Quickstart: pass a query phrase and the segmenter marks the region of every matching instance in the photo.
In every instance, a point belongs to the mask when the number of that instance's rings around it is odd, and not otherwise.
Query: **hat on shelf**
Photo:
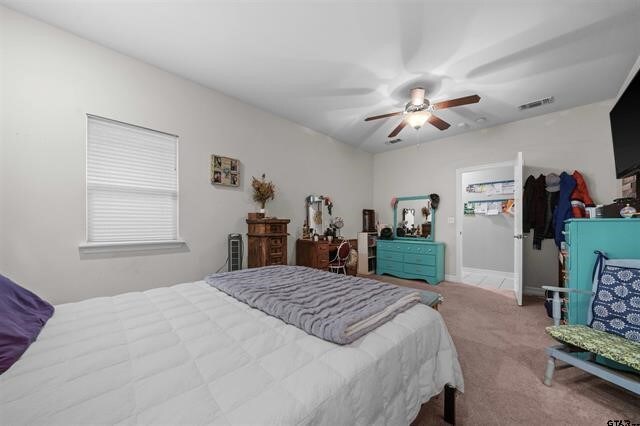
[[[557,174],[553,173],[551,173],[546,176],[545,180],[546,186],[546,191],[551,192],[556,192],[560,191],[560,178]]]

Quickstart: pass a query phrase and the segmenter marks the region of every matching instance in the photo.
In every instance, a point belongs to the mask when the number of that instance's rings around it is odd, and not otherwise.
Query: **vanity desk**
[[[398,197],[394,210],[394,226],[392,239],[377,239],[377,268],[376,273],[379,275],[386,274],[408,279],[421,279],[430,284],[435,285],[444,280],[444,243],[435,241],[435,209],[431,208],[429,196],[417,196],[413,197]],[[423,224],[417,224],[416,217],[422,214],[423,206],[427,215]],[[400,210],[402,220],[398,221],[398,210]],[[422,230],[427,230],[428,234],[424,235]]]
[[[326,240],[313,241],[312,239],[301,239],[296,240],[296,265],[301,266],[305,266],[317,269],[328,270],[331,255],[335,256],[335,253],[343,240],[334,240],[330,242]],[[347,266],[347,274],[355,276],[357,270],[356,266]],[[348,239],[352,249],[357,250],[357,240],[353,239]]]

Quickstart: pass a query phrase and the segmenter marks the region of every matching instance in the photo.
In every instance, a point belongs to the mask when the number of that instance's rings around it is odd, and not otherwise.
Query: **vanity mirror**
[[[324,196],[313,195],[309,195],[305,200],[306,201],[307,219],[307,223],[310,229],[312,229],[311,234],[312,235],[316,233],[322,236],[326,227],[324,223],[324,217],[323,213],[325,198]]]
[[[394,209],[395,238],[425,238],[431,241],[434,241],[434,217],[435,211],[431,205],[431,200],[428,195],[420,196],[402,197],[396,198],[397,202]]]

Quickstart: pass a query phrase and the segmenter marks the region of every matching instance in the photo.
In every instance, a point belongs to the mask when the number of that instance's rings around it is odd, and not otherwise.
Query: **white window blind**
[[[87,238],[89,243],[100,243],[174,241],[178,239],[177,136],[94,116],[88,116],[87,177]]]

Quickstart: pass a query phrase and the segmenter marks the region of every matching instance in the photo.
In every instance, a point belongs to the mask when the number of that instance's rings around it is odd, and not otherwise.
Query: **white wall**
[[[524,175],[554,172],[580,170],[586,178],[592,197],[600,203],[608,203],[618,195],[608,114],[613,102],[606,101],[481,130],[375,155],[374,160],[374,208],[380,212],[387,212],[390,208],[389,202],[392,197],[436,192],[440,195],[441,201],[436,221],[436,239],[446,243],[446,273],[454,276],[456,250],[455,225],[447,222],[447,217],[455,217],[455,201],[456,169],[478,165],[513,160],[518,151],[523,151],[526,166]],[[525,286],[537,287],[542,284],[557,282],[556,252],[553,240],[544,240],[542,252],[531,250],[532,241],[530,237],[525,242],[524,276]],[[423,131],[437,131],[432,128]]]
[[[371,207],[372,155],[349,147],[330,138],[148,65],[14,12],[0,6],[1,49],[0,116],[3,158],[0,169],[0,271],[54,303],[79,300],[90,296],[107,295],[198,279],[220,267],[226,258],[226,234],[233,232],[246,233],[245,214],[256,209],[251,199],[250,176],[265,173],[278,187],[277,198],[266,207],[270,214],[291,219],[289,245],[290,262],[294,262],[292,246],[305,218],[304,197],[311,193],[331,195],[335,203],[334,214],[345,218],[344,236],[355,236],[361,225],[361,209]],[[150,255],[81,258],[77,247],[85,238],[85,113],[90,113],[180,135],[180,230],[189,250]],[[209,156],[214,153],[240,159],[243,177],[239,190],[216,187],[209,184]]]

